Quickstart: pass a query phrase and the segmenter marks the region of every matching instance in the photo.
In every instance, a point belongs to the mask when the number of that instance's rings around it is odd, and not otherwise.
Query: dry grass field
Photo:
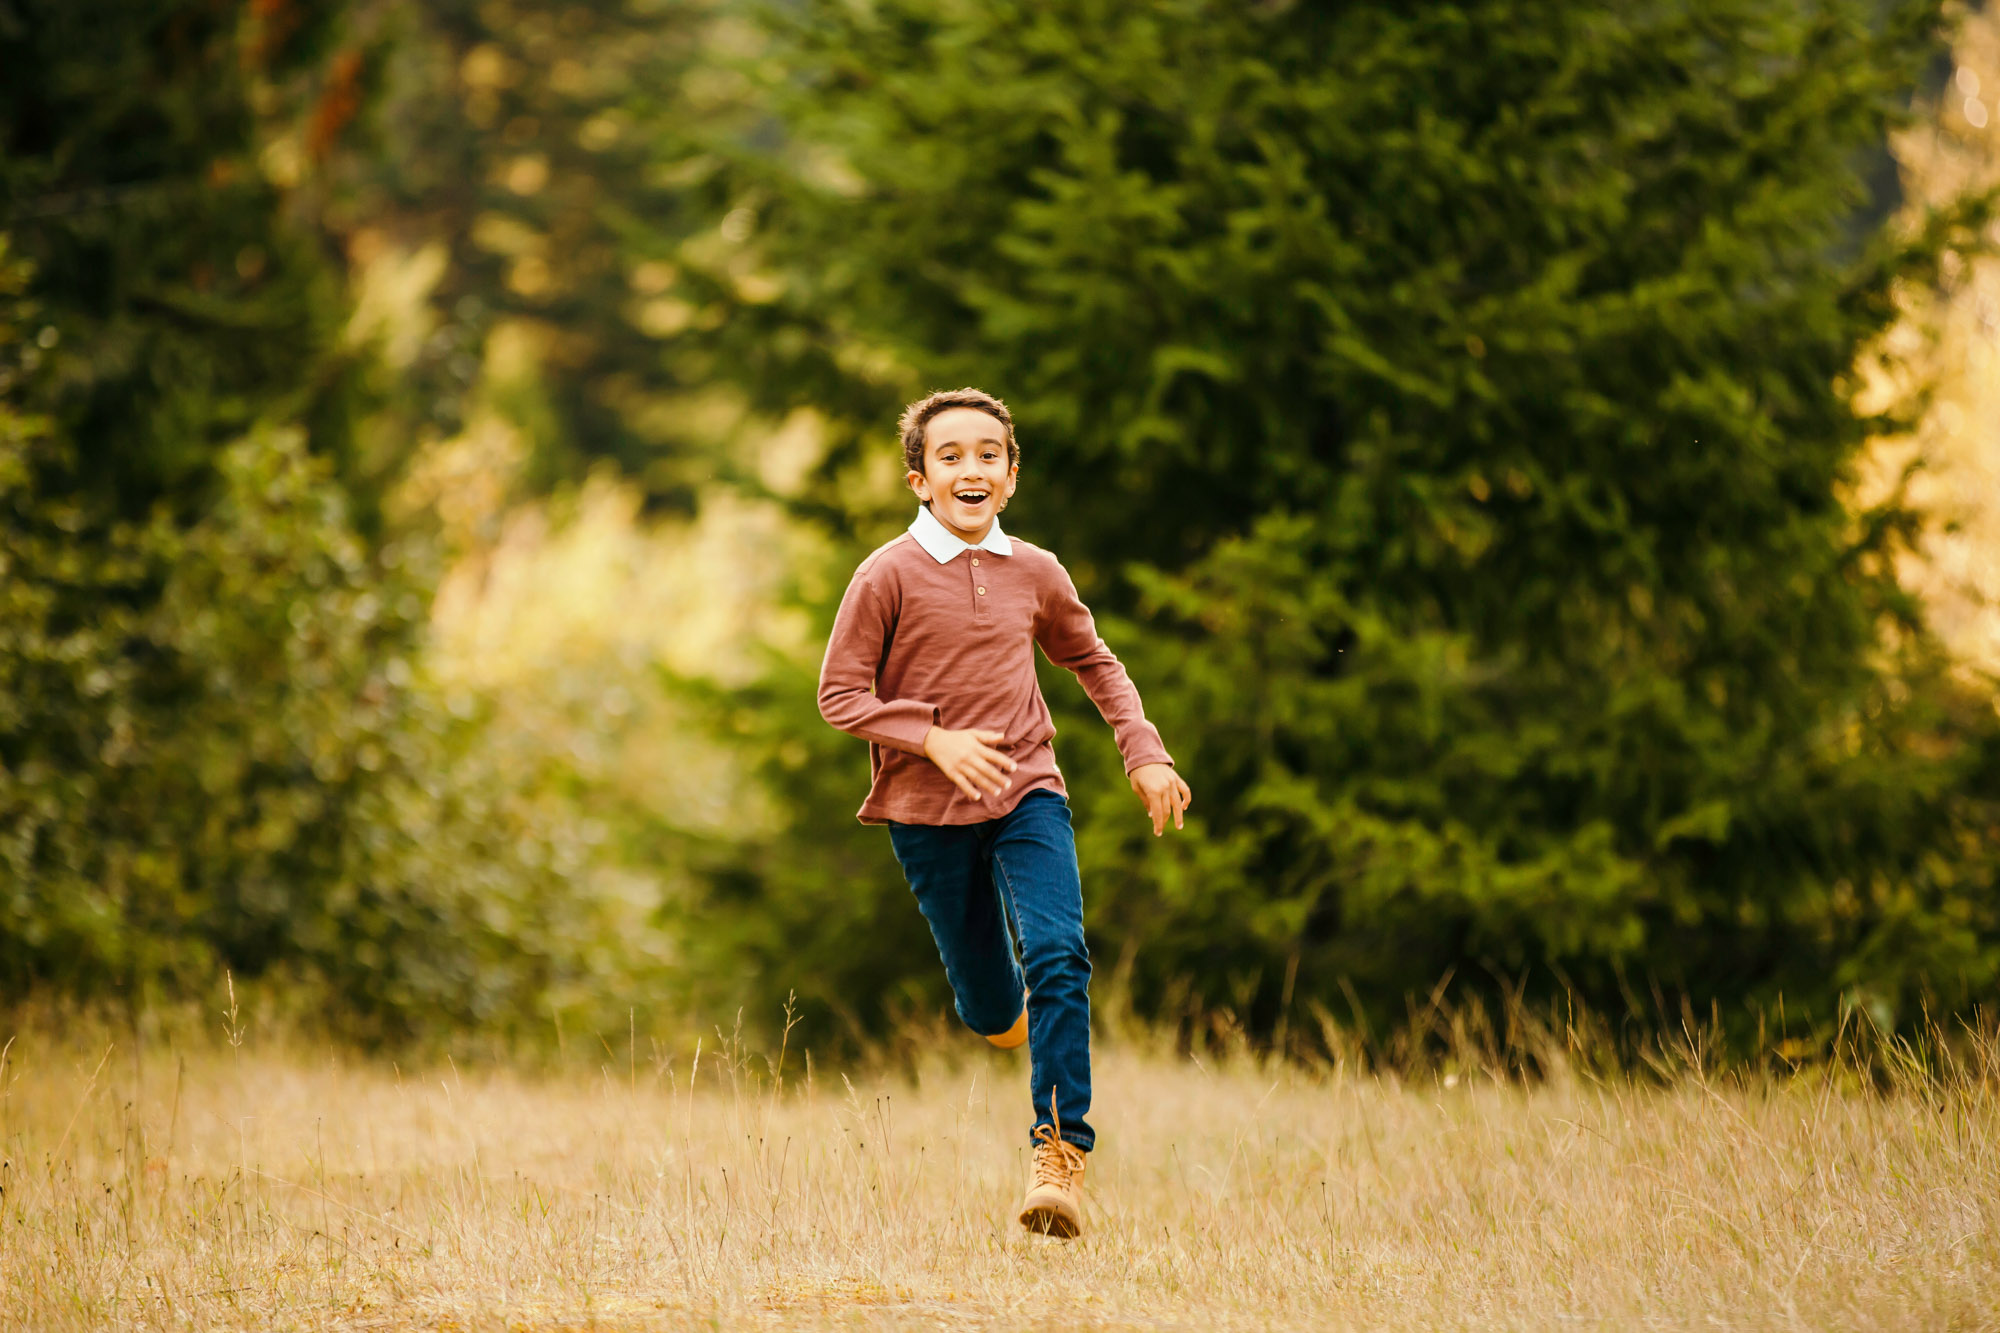
[[[1026,1176],[1023,1060],[950,1033],[915,1076],[806,1068],[793,1051],[778,1084],[770,1060],[728,1048],[650,1059],[643,1043],[603,1042],[602,1064],[571,1076],[365,1063],[293,1042],[151,1042],[135,1060],[129,1038],[31,1025],[14,1038],[0,1078],[0,1319],[8,1329],[1129,1328],[1507,1328],[1964,1329],[2000,1327],[2000,1091],[1992,1044],[1969,1043],[1973,1066],[1869,1089],[1840,1068],[1745,1080],[1686,1071],[1665,1082],[1602,1081],[1563,1065],[1530,1086],[1468,1072],[1407,1078],[1269,1065],[1244,1055],[1190,1058],[1139,1038],[1110,1043],[1099,1059],[1101,1149],[1092,1160],[1085,1238],[1071,1244],[1019,1235],[1010,1218]]]

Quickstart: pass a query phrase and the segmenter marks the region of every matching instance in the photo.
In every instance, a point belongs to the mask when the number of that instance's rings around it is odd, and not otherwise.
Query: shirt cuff
[[[923,754],[924,740],[931,728],[940,724],[941,713],[937,706],[915,700],[897,700],[884,708],[873,721],[872,728],[881,739],[881,743],[919,755]]]

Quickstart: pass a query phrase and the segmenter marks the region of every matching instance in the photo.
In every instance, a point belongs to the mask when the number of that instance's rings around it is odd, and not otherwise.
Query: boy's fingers
[[[1009,785],[1003,776],[987,768],[974,769],[974,779],[990,794],[999,794]]]

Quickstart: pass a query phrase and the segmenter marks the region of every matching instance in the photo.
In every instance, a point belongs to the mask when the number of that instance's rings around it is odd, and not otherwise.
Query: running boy
[[[922,502],[910,529],[863,560],[842,599],[823,664],[817,702],[827,723],[869,742],[873,782],[859,818],[888,825],[893,848],[936,940],[961,1020],[1000,1048],[1030,1042],[1035,1163],[1019,1222],[1030,1230],[1067,1238],[1078,1235],[1085,1155],[1092,1150],[1088,957],[1083,931],[1080,879],[1064,785],[1049,742],[1056,732],[1035,675],[1034,646],[1075,674],[1115,734],[1133,789],[1144,801],[1157,837],[1170,821],[1178,829],[1191,798],[1122,665],[1103,642],[1064,568],[1052,554],[1001,532],[996,518],[1016,490],[1019,455],[1009,413],[999,399],[970,388],[933,394],[907,407],[899,423],[909,485]]]

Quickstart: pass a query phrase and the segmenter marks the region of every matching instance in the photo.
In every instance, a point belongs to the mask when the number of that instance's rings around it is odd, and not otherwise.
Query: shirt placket
[[[987,576],[990,566],[984,562],[980,549],[974,548],[970,553],[969,572],[974,623],[982,623],[990,620],[988,606],[989,602]]]

